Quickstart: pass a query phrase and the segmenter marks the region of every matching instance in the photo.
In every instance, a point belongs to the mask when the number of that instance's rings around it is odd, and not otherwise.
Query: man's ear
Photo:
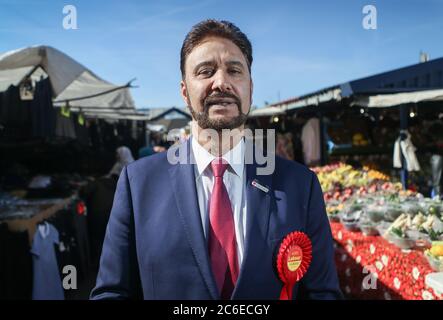
[[[180,85],[180,92],[183,99],[186,105],[188,106],[192,105],[190,103],[190,100],[188,96],[186,84],[184,80],[181,80]]]

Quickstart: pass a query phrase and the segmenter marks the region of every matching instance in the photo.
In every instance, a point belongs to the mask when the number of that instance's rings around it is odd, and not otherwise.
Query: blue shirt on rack
[[[64,300],[64,294],[55,252],[54,244],[59,244],[59,234],[55,227],[47,222],[39,225],[35,233],[31,250],[33,257],[33,287],[32,300]]]

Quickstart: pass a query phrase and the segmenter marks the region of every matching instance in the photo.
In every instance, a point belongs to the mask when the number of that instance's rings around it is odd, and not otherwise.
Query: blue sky
[[[259,106],[304,94],[335,84],[416,63],[418,63],[420,49],[430,54],[431,60],[443,56],[443,0],[388,0],[370,1],[350,0],[318,1],[312,0],[264,1],[218,0],[196,1],[181,0],[171,1],[127,1],[71,0],[67,1],[43,0],[0,0],[0,52],[38,44],[50,45],[66,53],[105,79],[120,85],[135,77],[138,88],[131,91],[138,107],[158,107],[185,106],[179,94],[180,73],[179,68],[179,51],[185,35],[194,24],[205,18],[212,18],[230,20],[240,27],[248,36],[253,44],[254,60],[252,71],[254,86],[253,104]],[[72,4],[77,8],[78,30],[63,30],[63,5]],[[365,30],[362,26],[363,16],[362,9],[367,3],[377,7],[377,30]]]

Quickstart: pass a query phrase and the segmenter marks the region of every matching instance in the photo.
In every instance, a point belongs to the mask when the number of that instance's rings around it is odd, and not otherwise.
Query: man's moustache
[[[204,105],[205,110],[209,109],[212,105],[220,103],[220,101],[219,100],[228,98],[234,100],[229,102],[231,103],[235,103],[239,109],[241,103],[240,99],[234,95],[230,94],[218,94],[216,95],[208,96],[204,101],[203,105]]]

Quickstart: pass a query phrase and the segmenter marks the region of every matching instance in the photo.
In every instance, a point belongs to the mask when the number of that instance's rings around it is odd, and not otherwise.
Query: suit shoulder
[[[276,166],[275,170],[277,175],[295,175],[300,179],[306,179],[310,180],[315,173],[306,166],[298,162],[291,160],[286,159],[276,155]]]
[[[148,172],[152,170],[159,170],[166,169],[168,164],[167,157],[167,152],[157,153],[156,154],[139,159],[127,165],[128,176],[132,176]]]

